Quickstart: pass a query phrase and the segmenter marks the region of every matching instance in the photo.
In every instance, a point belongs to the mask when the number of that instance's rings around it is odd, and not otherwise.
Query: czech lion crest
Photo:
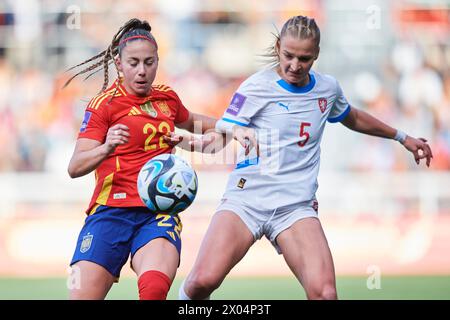
[[[319,98],[318,100],[318,104],[320,109],[323,114],[327,107],[327,99],[325,98]]]

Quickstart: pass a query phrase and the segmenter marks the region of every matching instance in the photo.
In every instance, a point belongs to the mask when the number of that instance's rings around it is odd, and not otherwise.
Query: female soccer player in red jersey
[[[102,92],[91,100],[86,109],[74,151],[68,167],[69,174],[73,179],[95,171],[96,186],[86,213],[87,217],[79,236],[71,264],[73,274],[79,282],[70,289],[70,299],[103,299],[119,276],[121,269],[131,253],[131,266],[137,275],[140,299],[165,299],[175,275],[179,263],[181,246],[180,233],[183,225],[177,216],[151,214],[139,198],[136,183],[139,170],[148,160],[157,155],[171,152],[177,138],[168,138],[175,126],[192,132],[194,121],[202,124],[202,132],[214,128],[216,120],[189,112],[172,89],[165,85],[153,86],[158,66],[158,47],[148,22],[132,18],[119,30],[106,50],[76,66],[91,64],[73,76],[67,83],[78,75],[103,69],[105,78]],[[108,88],[108,66],[111,61],[115,64],[119,78]]]

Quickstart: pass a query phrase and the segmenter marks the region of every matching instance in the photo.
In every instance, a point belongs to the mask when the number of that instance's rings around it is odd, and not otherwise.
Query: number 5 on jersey
[[[308,141],[310,137],[310,134],[306,130],[307,127],[311,126],[311,123],[306,122],[302,122],[300,126],[300,131],[299,135],[301,138],[305,138],[303,140],[298,142],[298,144],[300,147],[304,147]]]

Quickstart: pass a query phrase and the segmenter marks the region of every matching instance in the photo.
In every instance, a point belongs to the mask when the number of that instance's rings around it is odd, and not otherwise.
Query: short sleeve
[[[182,104],[181,100],[179,100],[178,108],[174,122],[176,124],[184,122],[188,120],[189,116],[189,112],[186,107]]]
[[[92,108],[90,103],[86,109],[84,115],[82,123],[79,131],[78,138],[86,138],[96,140],[103,143],[105,139],[109,126],[107,111],[105,107],[101,104],[96,108]]]
[[[260,108],[253,93],[255,89],[253,85],[249,83],[245,83],[235,92],[230,102],[221,119],[218,120],[216,126],[216,130],[220,132],[227,132],[231,130],[233,126],[237,125],[244,126],[249,126],[250,123],[253,116],[257,113]]]
[[[327,120],[331,123],[341,122],[347,116],[350,111],[351,108],[348,102],[343,93],[342,89],[339,84],[337,80],[336,81],[336,98],[331,108],[331,110]]]
[[[172,93],[172,97],[174,97],[177,103],[176,106],[175,116],[174,123],[176,124],[184,122],[188,120],[189,116],[189,111],[184,105],[178,95],[172,90],[171,93]]]

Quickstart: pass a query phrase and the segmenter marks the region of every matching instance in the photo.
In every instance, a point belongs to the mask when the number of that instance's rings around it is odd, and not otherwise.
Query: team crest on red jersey
[[[147,102],[141,105],[140,106],[141,110],[145,112],[151,116],[151,117],[156,118],[157,116],[157,112],[151,102],[152,101],[147,101]]]
[[[325,98],[319,98],[318,100],[318,104],[320,109],[323,114],[327,107],[327,99]]]
[[[168,117],[171,115],[170,108],[166,101],[157,101],[156,104],[162,113]]]

